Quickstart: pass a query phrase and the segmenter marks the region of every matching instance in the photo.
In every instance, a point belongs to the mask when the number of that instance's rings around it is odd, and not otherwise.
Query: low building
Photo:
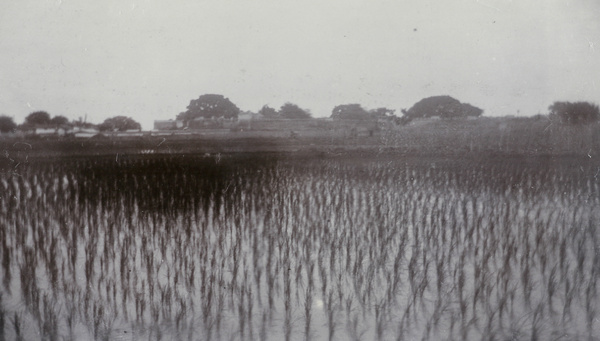
[[[98,134],[99,133],[98,129],[89,127],[90,128],[80,127],[75,127],[73,131],[73,136],[77,138],[90,138]]]
[[[204,130],[205,129],[229,129],[235,126],[238,123],[232,119],[228,118],[221,117],[217,118],[211,118],[197,117],[187,123],[187,128],[192,129]]]
[[[154,123],[154,130],[171,130],[182,129],[183,127],[183,121],[177,120],[155,120]]]
[[[61,127],[62,128],[36,128],[34,132],[35,135],[40,136],[64,136],[71,131]]]

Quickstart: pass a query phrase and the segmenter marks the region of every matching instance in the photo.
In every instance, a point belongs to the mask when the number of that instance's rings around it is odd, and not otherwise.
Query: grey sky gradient
[[[424,97],[446,94],[484,109],[487,116],[512,115],[528,116],[544,112],[554,100],[585,100],[600,103],[600,0],[393,0],[277,0],[171,0],[98,1],[84,0],[0,0],[0,113],[12,116],[18,124],[32,111],[40,110],[74,119],[87,116],[88,121],[99,123],[110,116],[127,115],[141,122],[145,129],[151,129],[153,119],[169,119],[184,111],[190,100],[206,93],[224,94],[243,110],[257,111],[265,103],[277,108],[288,100],[310,110],[315,117],[329,116],[334,105],[358,102],[368,109],[384,106],[401,111]]]

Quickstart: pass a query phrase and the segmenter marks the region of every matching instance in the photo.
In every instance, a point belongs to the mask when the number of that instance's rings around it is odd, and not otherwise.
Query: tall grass
[[[516,339],[583,338],[599,335],[598,308],[600,185],[596,176],[599,164],[589,159],[487,160],[400,159],[387,157],[355,158],[275,158],[265,155],[204,157],[176,156],[29,162],[19,166],[21,171],[0,173],[0,234],[2,287],[0,305],[0,337],[30,339],[42,334],[47,339],[112,339],[124,336],[153,339],[427,339]]]

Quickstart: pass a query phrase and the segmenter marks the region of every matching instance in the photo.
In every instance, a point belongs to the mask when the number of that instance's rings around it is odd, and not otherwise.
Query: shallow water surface
[[[600,270],[600,189],[597,163],[584,159],[491,160],[384,157],[293,157],[266,155],[161,156],[29,161],[16,167],[4,167],[0,174],[0,338],[12,339],[191,340],[224,339],[339,339],[423,340],[536,339],[575,340],[600,335],[598,285]]]

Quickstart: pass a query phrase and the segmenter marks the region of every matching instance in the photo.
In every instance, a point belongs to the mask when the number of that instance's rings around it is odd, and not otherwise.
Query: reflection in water
[[[0,338],[94,339],[369,339],[514,339],[583,338],[598,334],[598,279],[600,269],[598,223],[600,216],[599,185],[591,165],[545,167],[539,164],[449,162],[434,164],[424,160],[371,159],[358,163],[348,159],[276,159],[265,156],[216,158],[167,156],[150,158],[41,161],[20,165],[19,173],[4,170],[0,175],[0,245],[1,249]]]

